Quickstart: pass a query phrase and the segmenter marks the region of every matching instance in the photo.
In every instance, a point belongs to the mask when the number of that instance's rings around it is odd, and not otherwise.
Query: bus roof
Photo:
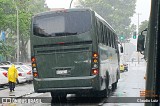
[[[73,8],[69,9],[59,8],[53,8],[55,9],[51,9],[50,11],[47,11],[35,14],[34,17],[36,17],[49,14],[56,13],[64,12],[77,11],[92,11],[90,9],[86,8]]]
[[[115,32],[115,31],[107,21],[103,19],[100,15],[95,12],[95,16],[102,22],[107,25],[107,27],[111,30]]]
[[[95,11],[88,8],[72,8],[68,9],[60,8],[54,8],[49,11],[42,12],[34,15],[33,17],[37,17],[49,14],[56,13],[64,12],[77,11],[87,11],[94,12],[96,17],[103,23],[111,30],[115,33],[115,31],[107,21],[103,19],[100,15],[95,12]]]

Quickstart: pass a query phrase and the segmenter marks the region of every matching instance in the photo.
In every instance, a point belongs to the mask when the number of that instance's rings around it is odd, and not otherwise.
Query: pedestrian
[[[18,77],[17,69],[16,69],[14,64],[12,64],[10,68],[9,66],[8,73],[8,80],[9,84],[10,92],[14,91],[15,87],[15,84]]]

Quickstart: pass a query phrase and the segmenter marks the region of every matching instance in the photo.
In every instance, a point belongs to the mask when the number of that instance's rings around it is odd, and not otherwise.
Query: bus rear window
[[[73,11],[75,12],[71,12],[59,13],[49,14],[45,16],[40,16],[35,18],[33,22],[33,34],[37,36],[49,37],[50,36],[63,36],[74,35],[86,32],[91,28],[91,15],[89,11]]]

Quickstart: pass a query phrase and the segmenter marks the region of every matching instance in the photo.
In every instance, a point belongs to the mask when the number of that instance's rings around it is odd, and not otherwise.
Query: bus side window
[[[106,43],[107,40],[106,37],[107,39],[106,32],[106,27],[104,25],[104,41],[105,45],[107,45],[107,41]]]
[[[109,45],[108,40],[109,42],[108,37],[108,29],[106,29],[105,34],[106,38],[105,36],[106,39],[105,40],[107,47]]]
[[[101,32],[102,30],[102,26],[100,22],[99,23],[99,32],[98,30],[100,38],[100,43],[102,43],[102,41],[103,41]]]
[[[98,30],[97,26],[98,28],[98,23],[96,19],[95,26],[96,29],[95,30],[96,32],[95,33],[97,37],[97,41],[99,44],[99,40],[100,40],[98,36],[99,34],[98,35]]]
[[[106,45],[105,38],[105,26],[103,24],[102,30],[103,40],[103,44]]]
[[[111,39],[112,41],[111,36],[111,32],[109,30],[109,45],[111,48],[112,44],[112,42]]]
[[[111,36],[112,42],[112,48],[115,48],[114,39],[114,34],[113,32]]]
[[[99,38],[98,36],[99,40],[98,39],[99,43],[102,43],[101,32],[100,34],[101,29],[100,26],[100,22],[97,23],[98,29],[97,30],[99,31],[97,31]]]
[[[104,32],[103,27],[103,25],[101,21],[100,23],[101,27],[99,28],[101,28],[100,32],[101,32],[102,44],[104,44],[104,35],[103,30]]]
[[[113,48],[116,48],[115,41],[115,34],[113,32]]]
[[[116,34],[115,36],[115,44],[117,51],[118,49],[118,38]]]
[[[101,32],[100,30],[102,39],[102,44],[104,44],[104,41],[103,36],[104,38],[103,31],[103,26],[101,22]]]

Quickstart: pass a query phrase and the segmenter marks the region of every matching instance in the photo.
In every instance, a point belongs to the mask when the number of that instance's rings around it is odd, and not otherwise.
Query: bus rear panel
[[[60,94],[68,94],[72,93],[81,95],[83,91],[87,93],[96,95],[104,96],[108,96],[108,90],[112,87],[114,90],[117,86],[117,84],[119,77],[119,55],[117,41],[117,37],[114,31],[109,24],[99,16],[93,11],[88,9],[66,9],[68,10],[57,11],[53,11],[42,13],[35,15],[32,19],[31,46],[31,53],[32,67],[34,79],[33,81],[34,87],[35,92],[51,92],[51,96],[53,97]]]
[[[43,15],[39,15],[33,18],[33,36],[31,36],[31,40],[32,54],[32,60],[35,60],[31,63],[35,64],[35,67],[33,67],[33,72],[35,72],[34,83],[34,88],[36,92],[65,92],[69,93],[76,92],[80,90],[86,90],[90,89],[98,90],[97,84],[99,79],[96,75],[99,67],[93,67],[93,62],[94,57],[93,56],[95,52],[93,52],[93,42],[92,37],[90,32],[91,30],[91,11],[84,11],[68,12],[66,11],[61,13],[55,12],[48,13]],[[96,64],[98,65],[98,60]]]

